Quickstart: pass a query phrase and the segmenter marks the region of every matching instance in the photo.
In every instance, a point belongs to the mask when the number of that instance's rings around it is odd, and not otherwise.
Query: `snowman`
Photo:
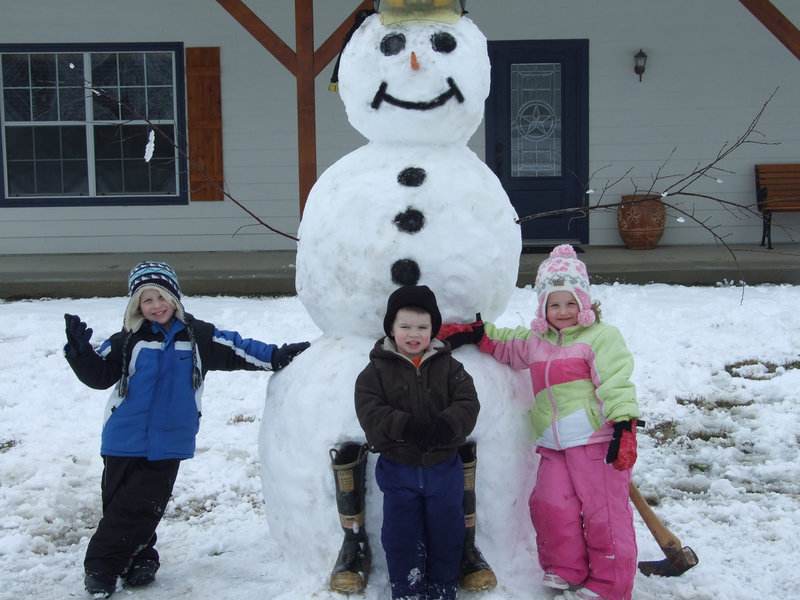
[[[310,192],[299,230],[296,272],[297,295],[322,333],[290,366],[270,378],[260,439],[263,486],[271,536],[284,547],[288,558],[314,572],[329,572],[344,530],[344,537],[329,584],[340,592],[362,591],[370,574],[386,573],[379,539],[382,504],[354,408],[354,384],[376,339],[382,337],[387,297],[401,285],[427,285],[435,292],[444,322],[469,322],[479,313],[493,321],[504,312],[516,285],[521,239],[515,212],[496,176],[466,145],[480,124],[490,83],[490,67],[485,36],[463,13],[463,2],[435,0],[392,0],[364,19],[344,46],[338,66],[338,87],[350,123],[369,142],[339,160],[322,174]],[[462,588],[487,589],[495,586],[494,574],[475,545],[475,533],[499,580],[518,561],[534,563],[526,498],[532,486],[526,412],[533,400],[525,377],[468,346],[454,353],[474,379],[482,409],[471,441],[462,450],[466,484],[464,504],[467,527]],[[302,512],[330,512],[330,527],[322,532]],[[313,474],[297,466],[311,456],[318,458]],[[475,494],[482,516],[480,530],[475,527]],[[481,469],[476,472],[476,442],[481,447]],[[518,478],[501,477],[512,463]],[[314,415],[311,422],[294,414]],[[447,6],[426,10],[419,5]]]

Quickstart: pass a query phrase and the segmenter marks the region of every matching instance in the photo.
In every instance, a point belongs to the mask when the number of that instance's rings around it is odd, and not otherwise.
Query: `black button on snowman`
[[[392,281],[400,286],[417,284],[421,273],[416,261],[409,259],[399,259],[392,266],[391,271]],[[398,213],[394,220],[395,225],[399,231],[411,234],[417,233],[424,227],[425,223],[424,215],[421,211],[409,206],[403,213]],[[419,187],[424,183],[425,175],[424,169],[416,167],[409,167],[398,173],[397,180],[400,185],[410,187]]]
[[[515,213],[497,178],[465,144],[480,124],[490,83],[490,70],[485,37],[469,19],[462,17],[452,24],[423,19],[384,25],[378,15],[372,15],[355,31],[342,53],[338,72],[339,89],[350,123],[370,141],[331,166],[319,179],[309,196],[299,231],[296,283],[299,297],[323,332],[359,331],[379,338],[386,298],[398,285],[425,284],[435,291],[445,320],[461,320],[480,311],[487,319],[502,312],[516,283],[521,242]]]
[[[470,19],[460,16],[451,23],[422,19],[384,24],[377,13],[366,18],[343,49],[338,72],[340,93],[350,122],[369,142],[338,160],[320,176],[310,193],[299,229],[296,274],[297,295],[323,334],[286,369],[270,377],[259,445],[270,535],[287,550],[287,559],[306,564],[311,572],[329,573],[341,541],[328,449],[365,439],[354,412],[354,383],[376,339],[383,335],[382,324],[388,296],[400,285],[423,284],[435,291],[444,322],[470,322],[478,311],[489,321],[501,316],[515,290],[521,245],[517,216],[496,176],[466,145],[480,124],[490,82],[490,68],[485,37]],[[492,523],[481,531],[481,548],[500,571],[529,553],[527,499],[523,496],[532,486],[518,460],[535,460],[522,449],[526,446],[525,418],[531,391],[526,378],[472,348],[462,348],[455,354],[473,376],[483,408],[473,437],[479,441],[482,459],[477,479],[491,491],[485,499],[478,489],[480,514]],[[373,582],[387,580],[380,542],[381,500],[370,465],[367,469],[366,527],[373,553]],[[303,517],[297,506],[329,515],[327,522]]]

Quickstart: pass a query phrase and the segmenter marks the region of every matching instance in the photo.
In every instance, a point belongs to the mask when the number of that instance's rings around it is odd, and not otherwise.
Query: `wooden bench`
[[[755,166],[755,175],[758,210],[762,213],[763,224],[761,246],[765,246],[765,240],[768,248],[772,250],[771,230],[772,212],[789,212],[800,211],[800,164],[763,164]]]

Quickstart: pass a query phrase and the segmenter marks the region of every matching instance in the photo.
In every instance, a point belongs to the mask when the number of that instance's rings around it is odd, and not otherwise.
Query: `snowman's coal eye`
[[[382,53],[386,56],[390,56],[398,54],[405,48],[406,42],[404,35],[400,34],[391,34],[386,36],[381,40],[380,47]]]
[[[454,36],[449,33],[443,32],[437,32],[431,36],[431,43],[433,48],[436,52],[447,53],[454,51],[457,45],[457,42]]]

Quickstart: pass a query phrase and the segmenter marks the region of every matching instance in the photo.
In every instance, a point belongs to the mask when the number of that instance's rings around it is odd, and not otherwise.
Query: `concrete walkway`
[[[160,253],[32,255],[0,255],[0,299],[55,297],[112,297],[125,295],[128,272],[139,261],[149,259],[164,260],[176,269],[184,295],[232,295],[265,296],[294,295],[295,251],[260,252]],[[756,284],[771,283],[800,284],[800,244],[780,244],[770,251],[755,245],[735,245],[729,250],[720,246],[659,246],[652,250],[631,250],[624,247],[585,246],[579,256],[586,263],[593,283],[619,282],[637,284],[656,282],[689,285],[713,285],[719,282]],[[548,256],[549,249],[541,253],[522,253],[518,283],[520,287],[534,283],[538,265]]]

